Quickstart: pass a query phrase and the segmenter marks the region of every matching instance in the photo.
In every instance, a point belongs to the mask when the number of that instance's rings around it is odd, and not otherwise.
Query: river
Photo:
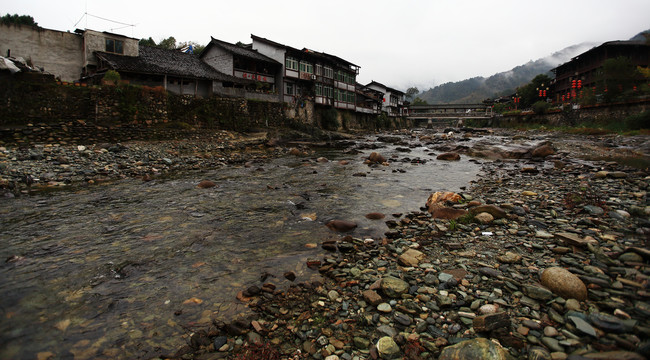
[[[376,136],[357,140],[356,146],[365,149],[355,153],[339,149],[319,149],[308,157],[288,156],[244,166],[232,166],[206,171],[186,172],[148,182],[130,179],[86,187],[3,200],[0,210],[0,288],[1,332],[0,359],[31,359],[52,354],[59,359],[112,358],[150,358],[162,353],[172,353],[185,344],[186,336],[193,327],[208,324],[215,318],[228,319],[247,312],[246,306],[235,299],[237,292],[251,285],[261,285],[261,274],[271,274],[267,280],[282,288],[291,283],[282,275],[290,270],[297,275],[296,282],[318,279],[318,272],[305,267],[306,259],[322,257],[321,241],[340,236],[323,225],[333,218],[354,221],[360,226],[350,235],[360,238],[381,238],[387,228],[384,221],[393,218],[392,214],[418,210],[432,191],[458,191],[478,175],[480,164],[465,157],[455,162],[440,161],[414,138],[403,137],[404,143],[397,145],[377,141]],[[370,166],[363,163],[372,150],[391,160],[390,166]],[[386,220],[367,220],[365,214],[378,211],[387,215]],[[205,179],[215,182],[217,187],[202,190],[196,184]]]

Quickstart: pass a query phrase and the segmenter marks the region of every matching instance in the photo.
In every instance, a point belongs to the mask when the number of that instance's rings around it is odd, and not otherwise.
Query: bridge
[[[493,117],[492,107],[484,104],[434,104],[432,105],[413,105],[409,106],[408,119],[412,120],[415,125],[420,126],[426,124],[431,125],[436,124],[443,125],[450,125],[462,119],[489,119]]]

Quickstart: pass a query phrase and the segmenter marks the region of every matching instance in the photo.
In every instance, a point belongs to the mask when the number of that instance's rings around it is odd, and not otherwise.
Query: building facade
[[[382,102],[382,111],[387,113],[388,116],[395,117],[400,117],[406,115],[405,97],[405,93],[401,91],[386,86],[380,83],[373,80],[372,82],[366,85],[367,88],[383,93]]]
[[[306,48],[301,50],[253,35],[252,36],[252,49],[279,62],[283,65],[281,70],[282,80],[280,87],[282,91],[281,100],[287,103],[296,104],[308,99],[313,99],[315,104],[320,105],[332,106],[339,109],[356,110],[356,78],[359,70],[358,66],[339,57],[321,52],[317,52]]]
[[[212,38],[211,41],[201,53],[200,59],[217,70],[225,74],[230,75],[236,78],[252,81],[254,86],[247,87],[245,97],[277,102],[280,101],[280,93],[277,89],[281,89],[282,65],[281,63],[254,50],[250,46],[233,44]]]
[[[561,101],[563,97],[567,99],[575,97],[580,88],[594,88],[601,77],[601,71],[603,64],[606,60],[621,57],[627,58],[635,66],[639,66],[646,67],[650,66],[650,44],[643,41],[613,41],[606,42],[583,53],[573,58],[569,61],[551,70],[556,75],[553,83],[554,101]]]

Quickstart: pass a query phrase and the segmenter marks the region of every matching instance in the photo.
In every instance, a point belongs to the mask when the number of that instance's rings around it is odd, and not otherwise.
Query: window
[[[286,94],[289,95],[294,95],[294,84],[292,83],[286,83]]]
[[[106,52],[121,54],[125,53],[124,52],[123,45],[123,41],[111,39],[106,39],[105,43],[106,45]]]
[[[327,78],[331,79],[334,78],[334,72],[332,68],[327,66],[325,67],[324,68],[324,77]]]
[[[323,88],[322,84],[317,84],[319,83],[315,84],[315,95],[318,96],[322,96],[323,94]]]
[[[318,64],[315,67],[315,74],[319,76],[322,76],[323,72],[322,71],[322,65]]]
[[[290,57],[287,57],[285,62],[285,66],[287,70],[295,70],[297,71],[299,69],[298,64],[298,60],[294,58]]]
[[[330,98],[334,97],[333,96],[333,88],[330,86],[323,86],[323,96]]]
[[[300,72],[308,73],[312,74],[313,72],[313,65],[309,63],[304,62],[300,62]]]

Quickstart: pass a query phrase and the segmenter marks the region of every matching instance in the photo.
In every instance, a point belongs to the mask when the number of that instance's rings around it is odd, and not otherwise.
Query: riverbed
[[[283,274],[293,272],[297,282],[319,279],[318,272],[306,268],[306,260],[322,255],[321,242],[341,236],[323,225],[333,219],[352,221],[359,225],[350,235],[355,237],[380,239],[387,230],[385,221],[421,207],[429,194],[436,191],[459,191],[477,177],[481,162],[463,156],[460,161],[441,161],[415,137],[403,136],[398,143],[382,142],[374,136],[358,139],[338,148],[318,148],[304,156],[287,155],[276,159],[254,161],[245,165],[225,166],[208,170],[184,171],[147,181],[129,179],[4,200],[0,213],[0,254],[5,260],[0,267],[1,308],[2,312],[0,358],[34,358],[51,354],[58,358],[150,358],[161,353],[172,353],[186,342],[184,335],[217,318],[226,320],[248,312],[247,306],[236,300],[237,292],[252,285],[261,285],[262,277],[281,288],[291,283]],[[373,150],[388,159],[389,165],[369,165],[364,162]],[[368,220],[365,215],[374,212],[385,214],[384,220]],[[203,180],[211,180],[217,186],[203,189],[196,185]]]

